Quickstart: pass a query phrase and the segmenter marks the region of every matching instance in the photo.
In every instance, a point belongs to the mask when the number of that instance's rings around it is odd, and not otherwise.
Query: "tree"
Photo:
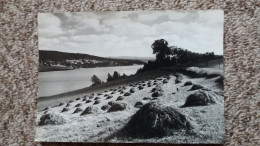
[[[116,71],[114,71],[113,78],[114,79],[118,78],[119,76],[120,78],[120,74]]]
[[[166,57],[167,59],[170,54],[171,56],[171,49],[172,48],[168,47],[168,42],[166,40],[162,39],[158,40],[154,40],[156,41],[152,44],[151,48],[153,49],[153,54],[156,54],[156,61],[161,61],[165,59]]]
[[[108,75],[107,82],[113,80],[113,78],[109,72]]]
[[[91,79],[92,83],[92,85],[97,85],[102,83],[102,81],[95,75],[93,75]]]

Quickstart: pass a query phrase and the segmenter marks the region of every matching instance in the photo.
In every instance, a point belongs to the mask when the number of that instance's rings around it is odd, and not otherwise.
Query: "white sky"
[[[170,46],[177,46],[191,51],[200,53],[211,52],[221,55],[223,54],[223,27],[224,15],[222,10],[209,10],[205,11],[132,11],[110,12],[103,12],[95,13],[91,12],[83,13],[61,13],[57,14],[43,13],[39,13],[38,17],[39,35],[39,50],[53,50],[65,52],[80,53],[85,53],[98,56],[128,56],[151,57],[153,56],[151,46],[154,41],[158,39],[163,39],[167,40]]]

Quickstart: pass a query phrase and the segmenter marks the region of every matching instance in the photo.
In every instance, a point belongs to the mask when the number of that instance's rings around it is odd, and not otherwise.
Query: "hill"
[[[120,66],[125,66],[138,64],[139,65],[144,64],[144,62],[139,60],[124,59],[106,58],[87,54],[75,53],[69,53],[65,52],[53,51],[39,50],[39,61],[40,71],[52,71],[57,69],[54,68],[58,67],[57,70],[63,70],[62,68],[66,69],[71,68],[75,69],[76,68],[86,68],[99,67]]]

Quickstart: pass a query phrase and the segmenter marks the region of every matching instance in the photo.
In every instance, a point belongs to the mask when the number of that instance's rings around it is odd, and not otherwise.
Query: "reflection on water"
[[[127,75],[134,74],[138,69],[142,67],[142,65],[136,65],[134,66],[130,66],[110,67],[96,68],[80,69],[64,71],[43,72],[39,72],[39,80],[38,97],[47,96],[58,94],[83,88],[87,87],[91,85],[91,78],[93,75],[97,75],[102,81],[106,81],[109,72],[112,76],[114,71],[118,71],[121,75],[124,73]]]

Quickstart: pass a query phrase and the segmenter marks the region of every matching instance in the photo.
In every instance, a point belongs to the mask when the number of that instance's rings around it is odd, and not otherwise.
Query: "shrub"
[[[97,85],[102,84],[102,81],[95,75],[93,75],[91,79],[92,83],[92,85]]]

